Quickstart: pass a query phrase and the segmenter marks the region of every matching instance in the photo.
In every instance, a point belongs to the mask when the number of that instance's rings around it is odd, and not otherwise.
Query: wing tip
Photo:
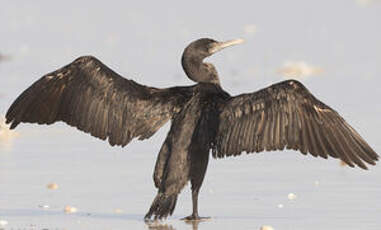
[[[364,170],[369,170],[367,166],[364,164],[356,164],[357,166]]]
[[[18,125],[20,123],[14,122],[10,125],[9,129],[11,130],[15,129]]]
[[[377,153],[373,151],[373,152],[374,159],[372,160],[378,161],[380,157]]]
[[[12,122],[12,119],[10,119],[6,117],[5,122],[5,124],[8,124]]]
[[[11,130],[16,128],[20,122],[18,122],[13,118],[6,118],[5,123],[5,124],[9,125],[9,129]]]

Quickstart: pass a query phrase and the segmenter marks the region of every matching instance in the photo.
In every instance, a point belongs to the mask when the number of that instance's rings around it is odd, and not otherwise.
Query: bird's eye
[[[209,52],[215,47],[215,43],[209,43],[206,47],[206,51]]]

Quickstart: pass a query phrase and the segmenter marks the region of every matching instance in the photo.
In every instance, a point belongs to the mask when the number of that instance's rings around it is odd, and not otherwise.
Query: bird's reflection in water
[[[191,225],[192,226],[192,230],[198,230],[199,228],[198,227],[200,222],[203,222],[203,220],[199,221],[186,221],[184,222],[188,225]]]
[[[155,221],[151,222],[148,222],[146,223],[148,227],[149,230],[177,230],[170,224],[166,223],[162,223]],[[192,228],[192,230],[198,230],[200,222],[204,222],[202,221],[185,221],[186,224],[191,226]]]
[[[146,222],[147,225],[149,230],[177,230],[171,225],[166,223],[162,223],[155,221],[151,222]]]

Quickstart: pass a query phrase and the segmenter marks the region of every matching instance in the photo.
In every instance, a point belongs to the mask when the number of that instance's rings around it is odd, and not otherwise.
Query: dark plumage
[[[199,190],[202,184],[208,163],[210,149],[214,158],[240,155],[243,152],[256,152],[289,149],[298,150],[304,154],[309,153],[314,156],[339,158],[352,167],[357,166],[367,170],[366,162],[374,166],[379,157],[353,128],[335,111],[314,97],[300,82],[293,80],[283,81],[256,92],[232,97],[220,87],[217,71],[211,63],[203,63],[203,59],[224,48],[242,42],[240,39],[226,42],[218,42],[211,39],[200,39],[193,42],[183,51],[182,64],[187,76],[198,84],[192,86],[161,89],[144,86],[122,77],[91,56],[80,57],[70,64],[44,76],[23,92],[10,107],[6,115],[7,123],[11,123],[12,129],[22,122],[28,123],[51,124],[57,121],[62,121],[103,140],[107,139],[111,145],[125,146],[134,138],[142,140],[150,137],[170,119],[173,123],[158,156],[153,177],[158,192],[145,218],[163,218],[173,213],[178,195],[187,182],[191,181],[192,189],[193,213],[185,219],[199,219],[197,204]]]

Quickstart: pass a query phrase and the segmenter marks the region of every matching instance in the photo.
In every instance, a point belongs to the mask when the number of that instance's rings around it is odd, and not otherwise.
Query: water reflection
[[[192,230],[198,230],[198,227],[200,223],[201,222],[203,221],[186,221],[184,222],[188,225],[191,225],[192,226]]]
[[[175,229],[172,225],[164,223],[152,222],[148,223],[146,223],[148,227],[149,230],[175,230]]]
[[[165,223],[161,223],[156,221],[154,222],[148,222],[146,223],[148,227],[149,230],[177,230],[171,224]],[[191,226],[192,228],[192,230],[197,230],[199,229],[199,225],[201,221],[185,221],[186,224]]]

